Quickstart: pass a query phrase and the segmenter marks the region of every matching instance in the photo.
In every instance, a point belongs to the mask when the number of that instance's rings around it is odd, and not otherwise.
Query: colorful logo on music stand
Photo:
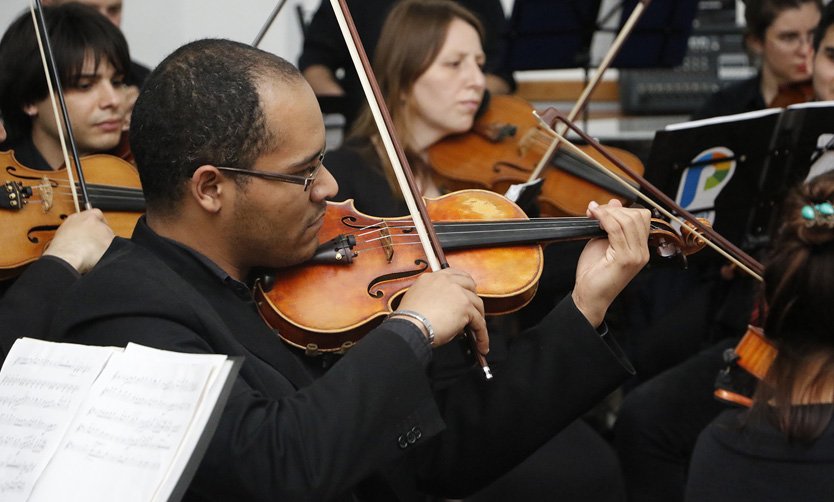
[[[735,171],[736,165],[734,152],[725,147],[713,147],[702,152],[695,156],[688,168],[684,170],[679,186],[676,200],[679,205],[698,216],[707,218],[714,223],[714,210],[716,198],[732,177]]]

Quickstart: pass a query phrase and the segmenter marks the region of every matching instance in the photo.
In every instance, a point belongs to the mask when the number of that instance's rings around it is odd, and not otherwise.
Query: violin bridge
[[[518,144],[519,155],[522,157],[526,156],[530,148],[530,142],[535,140],[536,128],[530,128],[519,141]]]
[[[42,182],[37,188],[40,193],[41,197],[41,203],[44,213],[49,212],[53,205],[53,190],[50,181],[47,177],[42,177]]]
[[[385,252],[388,264],[392,262],[394,253],[393,244],[393,240],[390,234],[390,231],[386,223],[382,225],[380,231],[382,246]]]

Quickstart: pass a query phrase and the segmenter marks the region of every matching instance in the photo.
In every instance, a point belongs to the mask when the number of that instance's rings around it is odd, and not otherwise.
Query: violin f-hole
[[[415,264],[418,268],[411,270],[382,275],[374,279],[368,284],[367,291],[370,296],[378,299],[384,297],[384,292],[379,289],[374,290],[380,285],[386,283],[400,280],[415,277],[429,270],[429,266],[428,262],[422,259],[415,260]]]

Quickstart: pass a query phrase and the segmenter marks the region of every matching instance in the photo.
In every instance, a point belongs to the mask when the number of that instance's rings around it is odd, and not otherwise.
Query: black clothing
[[[692,120],[696,120],[720,116],[730,115],[763,109],[767,107],[761,92],[761,73],[753,77],[730,85],[713,94],[692,117]]]
[[[628,500],[634,502],[673,502],[683,500],[689,460],[699,434],[727,406],[713,397],[715,376],[725,365],[722,355],[725,349],[736,346],[737,339],[727,339],[697,354],[686,361],[647,381],[628,393],[619,410],[614,430],[616,445],[626,482]],[[675,338],[675,332],[667,332],[668,337]]]
[[[302,71],[311,65],[324,65],[336,74],[339,69],[344,70],[344,77],[339,82],[345,92],[344,113],[349,127],[366,100],[330,4],[325,0],[320,5],[305,32],[304,46],[298,64]],[[484,49],[486,56],[485,73],[498,75],[514,89],[514,79],[505,62],[506,43],[504,39],[507,29],[507,22],[500,0],[455,0],[479,17],[484,27],[486,40]],[[377,42],[388,12],[394,4],[396,0],[366,0],[356,1],[350,0],[348,4],[355,23],[370,61],[372,62]]]
[[[80,275],[70,264],[59,258],[51,256],[44,256],[29,265],[15,281],[5,281],[10,287],[0,299],[0,366],[17,338],[26,337],[42,339],[46,338],[57,303]]]
[[[193,500],[320,500],[342,498],[358,487],[382,500],[420,500],[420,492],[440,493],[446,496],[465,496],[507,470],[617,386],[628,373],[568,298],[539,325],[516,340],[505,363],[494,369],[495,379],[487,384],[476,367],[442,391],[431,392],[425,369],[397,330],[419,330],[409,322],[391,320],[370,332],[322,376],[316,379],[306,367],[302,353],[277,340],[271,328],[263,323],[251,296],[221,280],[216,273],[182,247],[157,235],[140,219],[131,241],[117,238],[97,266],[77,283],[60,307],[53,330],[56,340],[121,346],[131,341],[167,350],[245,356],[245,360],[212,442],[186,496]]]
[[[741,500],[770,501],[801,501],[805,502],[830,501],[834,496],[834,422],[830,423],[821,437],[811,444],[790,443],[782,432],[768,423],[740,425],[746,410],[733,409],[723,412],[699,437],[692,460],[686,491],[686,501],[691,502],[736,502]]]

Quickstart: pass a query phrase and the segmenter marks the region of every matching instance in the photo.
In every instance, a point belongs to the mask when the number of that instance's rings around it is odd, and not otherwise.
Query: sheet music
[[[83,401],[92,382],[96,379],[111,356],[120,349],[54,343],[24,338],[13,345],[0,372],[0,499],[11,502],[27,500],[38,477],[57,448],[72,417]]]
[[[172,353],[136,344],[130,343],[125,350],[126,353],[135,353],[157,358],[163,361],[180,362],[190,358],[199,358],[203,364],[211,363],[211,370],[206,387],[199,401],[212,403],[216,401],[232,368],[233,364],[225,355]],[[194,416],[187,434],[178,448],[175,459],[171,464],[164,480],[159,486],[154,499],[159,500],[167,500],[174,489],[196,445],[200,438],[212,412],[213,407],[202,407]]]
[[[100,501],[151,501],[189,427],[213,368],[210,364],[194,363],[187,357],[177,364],[171,364],[171,358],[152,358],[137,352],[126,352],[113,355],[91,390],[53,458],[36,484],[31,499],[38,501],[71,500]],[[189,354],[171,354],[175,356],[194,356]]]

